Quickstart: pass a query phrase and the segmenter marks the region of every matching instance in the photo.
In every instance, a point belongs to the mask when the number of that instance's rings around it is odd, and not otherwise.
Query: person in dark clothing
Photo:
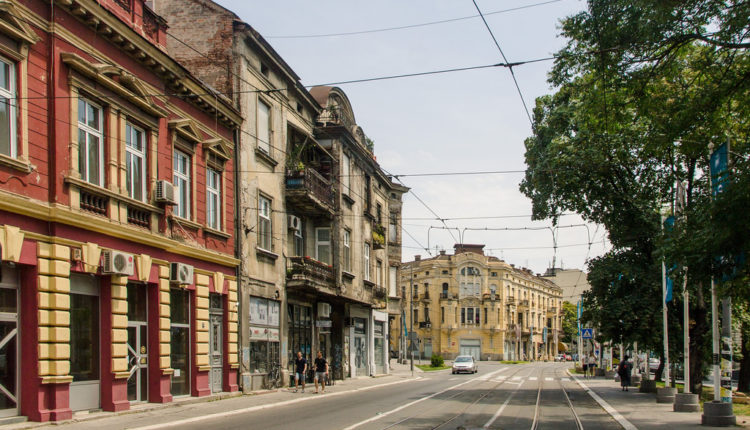
[[[315,375],[314,380],[316,389],[315,393],[318,393],[318,383],[320,380],[321,386],[321,393],[325,393],[325,387],[327,376],[328,376],[329,366],[327,362],[323,357],[321,351],[318,351],[317,356],[314,362],[315,368]]]
[[[620,377],[622,391],[629,391],[628,388],[631,384],[631,378],[632,364],[628,361],[629,357],[625,356],[623,360],[620,363],[618,367],[618,374]]]
[[[295,385],[294,392],[297,392],[299,382],[301,382],[302,387],[302,391],[304,394],[305,386],[305,376],[307,369],[307,360],[303,356],[301,351],[298,351],[297,356],[295,360]]]

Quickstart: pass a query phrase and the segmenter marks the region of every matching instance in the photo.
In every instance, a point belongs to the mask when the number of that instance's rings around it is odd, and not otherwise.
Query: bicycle
[[[265,389],[275,389],[281,387],[281,366],[277,363],[272,363],[264,381]]]

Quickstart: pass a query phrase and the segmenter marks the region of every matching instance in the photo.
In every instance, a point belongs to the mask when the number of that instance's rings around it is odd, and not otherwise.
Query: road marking
[[[477,377],[461,383],[457,384],[425,397],[413,401],[388,411],[380,413],[377,415],[370,418],[351,425],[342,430],[351,430],[365,424],[375,421],[392,414],[411,406],[434,397],[438,395],[464,385],[473,382],[481,380],[487,377],[491,377],[503,370],[501,369],[490,373],[482,377]]]
[[[485,381],[489,380],[491,377],[491,376],[495,374],[503,371],[509,368],[507,367],[505,367],[486,375],[484,375],[478,379]]]
[[[566,382],[570,382],[570,378],[564,377],[560,379],[562,380],[560,381]]]
[[[554,379],[555,378],[549,377],[545,377],[545,381],[553,381]]]
[[[216,418],[225,417],[283,406],[309,401],[354,393],[352,392],[366,391],[377,388],[409,382],[414,382],[426,379],[422,377],[412,378],[366,387],[358,388],[351,390],[330,393],[322,396],[317,396],[303,397],[296,399],[245,408],[194,417],[175,421],[132,428],[129,430],[153,430],[204,421]]]
[[[450,378],[449,380],[451,381],[458,380],[461,378],[453,377],[455,378]]]
[[[536,377],[529,377],[529,381],[537,381],[538,378]]]
[[[591,389],[586,386],[578,377],[572,376],[574,381],[578,383],[581,388],[585,391],[608,413],[626,430],[638,430],[636,426],[631,423],[618,412],[603,399]]]
[[[521,380],[521,377],[519,376],[515,376],[511,379],[514,381],[518,381]]]
[[[484,424],[483,428],[486,429],[490,427],[500,416],[512,398],[518,390],[523,383],[519,383],[515,384],[511,382],[507,382],[510,384],[518,385],[511,393],[506,400],[498,409],[494,415]]]

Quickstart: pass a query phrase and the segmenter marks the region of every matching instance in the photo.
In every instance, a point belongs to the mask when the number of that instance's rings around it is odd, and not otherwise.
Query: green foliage
[[[444,360],[442,356],[437,354],[433,354],[431,357],[431,367],[443,367],[444,365]]]
[[[576,305],[566,301],[564,301],[562,305],[562,327],[563,333],[562,341],[568,343],[572,342],[577,337],[577,309]]]

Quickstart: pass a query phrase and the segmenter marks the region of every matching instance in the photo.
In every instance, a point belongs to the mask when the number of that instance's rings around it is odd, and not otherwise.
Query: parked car
[[[573,359],[573,357],[569,354],[565,354],[565,361],[572,361]]]
[[[463,356],[457,356],[453,363],[452,368],[452,374],[461,373],[461,372],[470,373],[477,373],[478,369],[478,365],[472,356],[465,355]]]
[[[558,362],[562,362],[567,361],[566,356],[565,354],[557,354],[559,355],[555,356],[555,361]]]

